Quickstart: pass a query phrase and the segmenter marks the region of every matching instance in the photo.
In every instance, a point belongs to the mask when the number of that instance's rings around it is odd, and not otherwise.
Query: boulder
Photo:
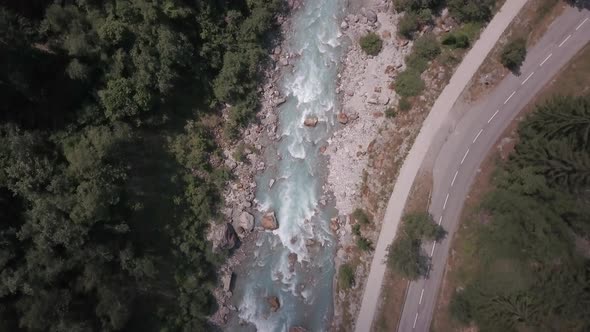
[[[346,113],[341,112],[337,114],[337,119],[339,123],[344,125],[348,123],[348,117]]]
[[[308,331],[304,328],[299,326],[294,326],[296,327],[291,327],[289,330],[289,332],[306,332]]]
[[[270,296],[266,298],[267,302],[270,307],[271,312],[275,312],[279,310],[277,309],[280,309],[280,304],[279,299],[275,296]]]
[[[278,229],[278,224],[275,215],[274,211],[270,211],[272,212],[267,212],[262,218],[261,223],[262,227],[267,230],[274,230]]]
[[[292,274],[295,270],[295,265],[297,262],[298,257],[296,253],[290,253],[288,256],[289,268],[289,270]]]
[[[223,233],[223,237],[220,243],[220,247],[224,249],[232,249],[238,244],[239,240],[236,232],[232,225],[230,223],[226,223],[226,225]]]
[[[367,18],[368,22],[372,23],[376,23],[378,19],[377,15],[373,10],[369,9],[367,9],[364,14]]]
[[[233,277],[233,273],[231,272],[224,274],[221,278],[222,283],[224,291],[228,293],[231,289],[231,284]]]
[[[308,116],[304,121],[304,125],[308,127],[314,127],[317,125],[318,121],[318,120],[317,116]]]
[[[240,214],[239,221],[239,226],[243,228],[244,230],[249,232],[253,230],[254,226],[254,216],[253,216],[249,213],[244,211]]]
[[[340,26],[340,27],[342,30],[346,30],[349,26],[347,22],[346,21],[342,21],[341,25]]]
[[[335,217],[331,219],[330,224],[330,228],[334,233],[338,231],[339,228],[338,217]]]

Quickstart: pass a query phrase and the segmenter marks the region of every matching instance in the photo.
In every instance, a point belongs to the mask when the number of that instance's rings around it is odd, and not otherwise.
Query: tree
[[[485,21],[489,19],[491,15],[491,11],[492,7],[496,2],[492,0],[448,0],[447,3],[450,13],[454,18],[461,22],[481,22]]]
[[[512,71],[518,71],[521,65],[524,61],[526,57],[526,40],[523,38],[516,38],[507,43],[503,48],[501,55],[501,63],[507,68]]]

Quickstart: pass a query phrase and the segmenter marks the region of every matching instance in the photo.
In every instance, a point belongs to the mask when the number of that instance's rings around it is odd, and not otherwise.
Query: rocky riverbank
[[[260,97],[260,108],[251,124],[242,131],[238,144],[229,144],[220,139],[226,167],[233,175],[223,193],[224,202],[222,223],[212,223],[207,238],[213,245],[214,250],[226,250],[232,253],[218,271],[219,282],[213,293],[218,305],[218,310],[210,317],[210,321],[217,326],[225,326],[231,314],[237,310],[230,302],[234,277],[234,270],[247,256],[247,250],[262,231],[276,229],[278,226],[273,211],[263,211],[261,226],[255,226],[255,215],[261,214],[260,207],[255,198],[256,183],[255,176],[266,168],[263,158],[265,148],[281,139],[277,133],[278,117],[277,108],[286,102],[286,97],[281,94],[278,84],[283,72],[292,69],[293,60],[298,56],[284,51],[284,46],[279,43],[268,55],[269,59],[262,83],[258,90]],[[280,28],[280,41],[288,41],[291,34],[291,23],[288,16],[280,14],[276,18],[276,23]],[[286,2],[290,13],[302,6],[301,1],[290,0]],[[228,114],[227,109],[223,112],[225,121]],[[273,186],[272,179],[268,186]]]

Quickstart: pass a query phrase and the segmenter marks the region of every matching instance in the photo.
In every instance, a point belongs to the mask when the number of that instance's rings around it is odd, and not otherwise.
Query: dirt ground
[[[590,43],[578,54],[558,76],[541,91],[511,124],[504,132],[496,143],[496,148],[491,151],[481,166],[480,171],[475,180],[463,210],[459,228],[454,237],[451,247],[451,252],[445,272],[441,293],[438,299],[431,331],[474,331],[475,327],[462,327],[449,316],[449,303],[455,289],[459,287],[475,273],[474,268],[478,264],[470,264],[471,254],[471,249],[475,244],[474,237],[478,226],[486,216],[482,215],[477,207],[486,193],[493,189],[492,181],[494,171],[498,164],[507,158],[512,150],[517,139],[517,131],[519,123],[524,119],[526,115],[534,110],[536,105],[558,94],[583,95],[590,94]]]

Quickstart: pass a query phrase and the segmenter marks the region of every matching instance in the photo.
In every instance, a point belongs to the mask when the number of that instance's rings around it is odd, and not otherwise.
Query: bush
[[[456,320],[464,324],[468,324],[473,320],[473,315],[471,305],[467,298],[465,291],[456,291],[453,295],[450,302],[450,312],[452,317]]]
[[[356,208],[358,209],[355,209],[352,215],[353,218],[361,224],[363,225],[367,225],[371,223],[371,219],[369,215],[362,209],[360,208]]]
[[[459,32],[455,32],[457,33],[450,33],[445,36],[442,41],[442,44],[445,45],[449,46],[453,48],[467,48],[470,44],[469,38],[465,33]]]
[[[359,224],[354,224],[352,227],[352,233],[357,236],[361,236],[361,230],[360,232],[361,225]]]
[[[417,56],[422,57],[428,60],[433,60],[439,55],[441,51],[439,43],[435,35],[431,34],[425,34],[416,40],[413,47],[412,53],[416,54]]]
[[[382,48],[382,41],[378,35],[372,32],[371,32],[366,35],[360,38],[360,39],[359,43],[364,52],[370,55],[378,55]]]
[[[399,109],[403,111],[407,111],[411,109],[412,107],[412,105],[407,98],[403,98],[403,97],[399,100],[398,107]]]
[[[518,71],[522,63],[526,57],[526,40],[523,38],[518,38],[511,41],[505,45],[502,51],[501,56],[501,63],[507,68],[512,71]]]
[[[396,108],[390,107],[385,110],[385,116],[388,118],[394,118],[396,115],[397,114],[395,109]]]
[[[408,11],[398,22],[398,35],[408,39],[412,39],[413,35],[419,28],[419,23],[417,15]]]
[[[490,18],[491,14],[491,7],[495,4],[495,0],[448,0],[447,4],[450,13],[454,18],[460,22],[481,22],[486,21]]]
[[[372,242],[368,239],[361,236],[360,235],[357,239],[357,247],[363,251],[369,251],[373,250],[372,246]]]
[[[405,97],[417,96],[424,90],[425,84],[423,80],[422,80],[418,71],[410,69],[407,69],[399,74],[395,86],[396,91],[400,96]]]
[[[353,268],[348,264],[345,264],[341,265],[339,270],[338,277],[340,287],[346,289],[350,289],[354,284],[355,283],[354,272]]]
[[[243,143],[239,143],[232,155],[232,156],[234,160],[239,162],[243,162],[247,161],[245,150],[246,149],[246,145],[242,142]]]

